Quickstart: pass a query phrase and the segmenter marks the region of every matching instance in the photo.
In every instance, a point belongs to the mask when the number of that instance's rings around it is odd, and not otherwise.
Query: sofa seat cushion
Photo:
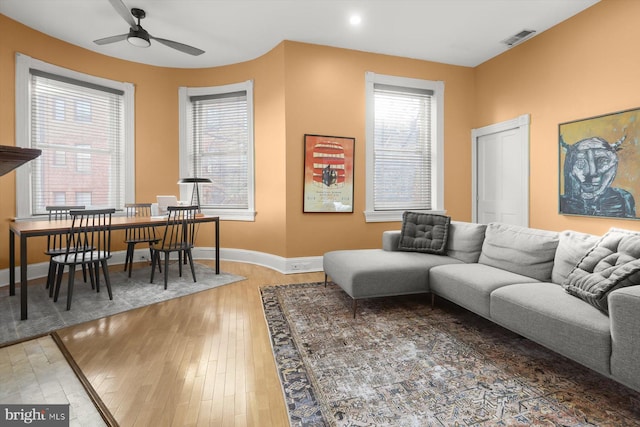
[[[429,284],[432,292],[489,319],[490,313],[490,295],[495,289],[516,283],[528,283],[536,280],[529,277],[483,264],[445,265],[434,267],[429,271]]]
[[[327,252],[323,257],[323,271],[350,296],[355,299],[429,292],[428,271],[433,266],[445,264],[462,263],[459,260],[446,256],[412,252],[392,252],[379,249],[363,249],[359,250],[343,250]]]
[[[610,373],[611,338],[609,318],[594,307],[566,293],[562,287],[553,283],[531,283],[527,284],[516,284],[499,288],[492,293],[490,314],[493,321],[605,375]]]
[[[559,236],[557,232],[528,228],[519,226],[499,223],[489,223],[486,229],[482,250],[478,262],[495,267],[534,278],[539,281],[550,281],[556,251],[559,241]]]

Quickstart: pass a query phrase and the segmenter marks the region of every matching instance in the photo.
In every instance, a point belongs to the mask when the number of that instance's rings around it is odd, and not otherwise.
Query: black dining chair
[[[168,216],[162,241],[151,245],[153,256],[150,282],[153,283],[156,263],[160,267],[160,253],[164,253],[164,289],[167,289],[169,259],[172,252],[178,252],[178,265],[180,278],[182,275],[182,270],[183,258],[189,262],[194,282],[196,282],[195,270],[193,262],[192,251],[195,241],[196,229],[194,220],[198,210],[198,206],[168,206]]]
[[[124,271],[128,271],[128,276],[131,277],[132,266],[133,262],[135,246],[138,244],[148,244],[150,253],[150,261],[153,257],[152,244],[160,242],[161,238],[156,235],[156,231],[154,226],[142,226],[144,227],[127,228],[125,232],[125,242],[127,246],[125,261],[124,266]],[[130,203],[125,205],[126,217],[151,217],[151,203]],[[162,272],[160,264],[158,264],[159,271]]]
[[[54,297],[54,303],[58,298],[65,265],[69,267],[67,297],[67,310],[70,310],[74,284],[74,279],[76,266],[80,265],[88,268],[93,288],[94,282],[96,291],[100,293],[99,269],[102,268],[110,300],[113,300],[107,262],[111,255],[111,218],[116,209],[100,209],[96,210],[73,210],[68,213],[72,219],[72,224],[67,240],[67,248],[66,253],[53,257],[53,261],[57,266],[57,272]]]
[[[56,279],[56,265],[52,260],[52,258],[65,253],[67,249],[66,245],[67,243],[68,233],[60,233],[47,236],[47,248],[44,253],[50,257],[47,279],[45,288],[49,290],[49,297],[53,296],[55,277]],[[49,221],[64,220],[69,220],[69,212],[72,210],[80,210],[85,209],[85,206],[77,205],[59,205],[55,206],[46,206],[45,209],[47,212]],[[83,269],[84,280],[86,281],[86,268]]]

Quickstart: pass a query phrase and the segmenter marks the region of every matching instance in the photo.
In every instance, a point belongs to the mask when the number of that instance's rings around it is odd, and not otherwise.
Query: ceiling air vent
[[[528,39],[534,35],[536,31],[534,30],[523,30],[518,33],[502,41],[502,43],[506,44],[507,46],[512,47]]]

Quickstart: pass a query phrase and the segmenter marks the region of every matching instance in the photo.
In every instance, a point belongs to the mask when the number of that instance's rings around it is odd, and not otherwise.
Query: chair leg
[[[128,265],[129,267],[129,262],[131,251],[131,246],[133,246],[129,243],[128,242],[126,252],[124,266],[124,270],[122,271],[127,271]]]
[[[62,278],[64,270],[64,266],[65,265],[61,264],[57,266],[57,275],[55,285],[54,302],[57,302],[61,285]]]
[[[73,291],[74,284],[75,268],[75,264],[70,264],[69,267],[68,291],[67,300],[67,305],[66,310],[69,311],[71,307],[71,303]]]
[[[164,281],[164,289],[166,290],[167,288],[169,264],[170,252],[165,252],[165,262]]]
[[[189,249],[185,251],[185,258],[188,257],[193,278],[194,282],[196,282],[195,270],[193,261],[192,254],[190,249]]]
[[[95,290],[96,286],[96,273],[91,263],[89,263],[88,266],[85,266],[86,270],[87,268],[88,270],[91,286],[91,288]]]
[[[99,270],[100,264],[99,266],[99,261],[96,261],[93,265],[94,275],[95,273],[95,278],[96,292],[99,293],[100,291],[99,275]]]
[[[152,261],[151,270],[150,283],[153,283],[154,276],[155,270],[155,264],[157,263],[159,267],[160,263],[159,256],[159,251],[152,251],[152,255],[151,259]]]
[[[129,269],[128,270],[128,276],[130,279],[132,272],[132,268],[134,251],[135,245],[133,244],[128,244],[127,251],[127,258],[125,261],[125,270]]]
[[[153,262],[154,256],[154,251],[151,246],[151,243],[149,247],[150,254],[150,258]],[[162,264],[158,263],[158,268],[160,273],[162,273],[161,265]],[[152,261],[152,270],[154,267],[154,265]]]
[[[49,266],[46,285],[45,289],[49,289],[49,296],[51,297],[53,293],[54,289],[54,284],[56,276],[56,264],[52,261],[50,261]]]
[[[178,251],[178,261],[179,273],[179,277],[182,277],[182,273],[183,255],[183,251]],[[184,257],[184,262],[186,262],[186,257]]]
[[[111,300],[113,300],[112,294],[112,290],[108,271],[107,261],[108,260],[104,259],[99,262],[101,262],[106,285],[110,301]]]

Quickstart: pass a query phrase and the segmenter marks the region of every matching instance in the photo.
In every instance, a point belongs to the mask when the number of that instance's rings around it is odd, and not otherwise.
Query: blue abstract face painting
[[[564,164],[564,194],[560,196],[560,213],[595,216],[632,218],[636,217],[635,208],[635,202],[632,194],[626,190],[612,186],[618,167],[618,152],[626,137],[612,144],[599,137],[592,137],[581,140],[571,145],[566,143],[561,135],[560,144],[566,152]]]

